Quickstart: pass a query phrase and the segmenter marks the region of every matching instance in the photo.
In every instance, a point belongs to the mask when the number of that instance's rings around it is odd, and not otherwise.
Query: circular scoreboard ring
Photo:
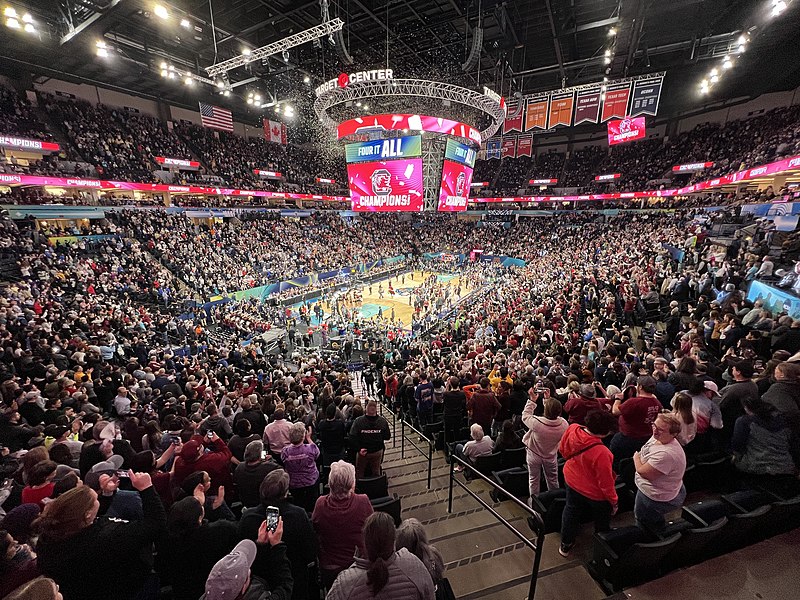
[[[336,87],[319,95],[314,102],[314,110],[323,125],[341,139],[371,130],[380,129],[411,130],[426,131],[457,136],[479,146],[482,141],[493,136],[505,120],[505,110],[499,101],[483,93],[446,83],[411,79],[387,79],[383,80],[355,82],[343,87]],[[481,131],[470,125],[451,120],[414,114],[382,115],[365,116],[339,123],[327,113],[331,108],[350,102],[398,96],[424,97],[462,105],[487,114],[491,121],[490,125]]]

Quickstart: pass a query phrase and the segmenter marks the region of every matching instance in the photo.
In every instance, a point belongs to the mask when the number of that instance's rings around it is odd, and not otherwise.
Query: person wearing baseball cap
[[[248,539],[239,542],[234,549],[215,564],[206,581],[205,592],[199,600],[263,600],[268,598],[272,600],[290,600],[292,593],[293,583],[290,564],[286,554],[286,545],[282,543],[283,521],[279,517],[277,526],[274,531],[268,529],[266,519],[260,526],[256,543]],[[250,570],[257,554],[257,544],[264,545],[269,544],[271,565],[269,582],[257,576],[252,576]]]

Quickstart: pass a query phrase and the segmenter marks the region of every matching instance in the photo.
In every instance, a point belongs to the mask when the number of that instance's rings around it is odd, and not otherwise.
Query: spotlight
[[[9,17],[6,21],[6,26],[12,29],[20,29],[20,25],[19,21],[15,18],[13,18]]]
[[[167,63],[162,61],[160,65],[160,67],[162,70],[166,70],[167,68]]]
[[[163,77],[167,77],[169,74],[167,70],[162,68],[160,72],[161,76]]]
[[[36,31],[34,25],[30,23],[26,23],[24,26],[24,31],[28,33],[35,33]]]
[[[611,50],[609,49],[608,48],[605,52],[604,56],[607,57],[611,57]]]
[[[253,100],[252,97],[248,97],[246,101],[247,103],[247,104],[251,105],[253,104]]]
[[[782,0],[773,0],[772,16],[777,16],[781,14],[787,7],[786,2]]]
[[[194,84],[194,80],[193,79],[190,75],[186,75],[184,81],[187,86],[190,86]]]
[[[250,49],[245,47],[245,48],[242,49],[241,54],[244,56],[248,56],[251,54],[251,50]]]
[[[370,109],[369,108],[369,105],[364,105],[363,109],[364,108],[366,110]]]
[[[28,23],[32,24],[33,23],[33,19],[29,12],[22,15],[22,20],[24,23]]]
[[[711,75],[710,78],[710,82],[713,84],[717,83],[719,80],[719,76],[717,75]]]
[[[723,63],[722,67],[727,70],[728,69],[732,68],[733,64],[731,59],[729,58],[731,57],[726,56]]]
[[[224,90],[223,95],[227,97],[230,95],[230,91],[228,90]]]
[[[743,33],[738,39],[737,41],[738,45],[742,46],[746,44],[747,43],[747,39],[745,35]]]
[[[222,89],[226,86],[225,85],[224,81],[220,80],[217,80],[215,85],[216,85],[217,88]]]
[[[96,55],[99,57],[103,58],[107,58],[109,56],[108,51],[105,47],[98,47],[96,51]]]
[[[289,61],[289,52],[285,50],[282,53],[282,57],[284,61],[288,63]]]
[[[261,96],[257,94],[254,96],[254,100],[257,102],[261,102]]]
[[[191,27],[191,24],[189,20],[185,18],[180,21],[180,25],[185,28],[187,28],[187,29]]]
[[[156,16],[162,19],[169,19],[169,14],[167,10],[164,6],[160,5],[156,5],[153,11]]]
[[[604,64],[608,65],[609,64],[610,64],[612,59],[608,56],[604,58]]]
[[[280,108],[277,104],[274,109],[275,114],[276,113],[279,113],[280,109]]]
[[[4,9],[4,16],[10,18],[16,18],[17,16],[16,10],[12,7],[9,6]]]
[[[306,75],[303,80],[303,81],[305,84],[309,84],[310,82],[310,77]]]
[[[608,30],[608,36],[611,37],[616,36],[617,32],[615,28],[614,29],[613,27]]]
[[[168,74],[168,78],[173,79],[175,79],[175,73],[171,71]]]

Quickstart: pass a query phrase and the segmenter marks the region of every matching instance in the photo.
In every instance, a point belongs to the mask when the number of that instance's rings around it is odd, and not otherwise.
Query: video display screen
[[[629,117],[621,120],[612,120],[608,122],[608,141],[609,145],[614,145],[628,142],[644,138],[646,135],[646,122],[645,117],[637,117],[633,118]]]
[[[453,212],[466,210],[470,192],[473,169],[465,165],[445,159],[442,175],[438,208],[438,211],[446,211]]]
[[[352,210],[368,212],[417,212],[422,210],[424,203],[422,158],[354,163],[347,165],[349,186],[352,204]]]

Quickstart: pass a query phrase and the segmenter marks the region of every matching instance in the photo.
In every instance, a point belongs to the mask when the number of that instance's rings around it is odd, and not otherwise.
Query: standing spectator
[[[719,407],[722,415],[724,430],[728,432],[728,436],[733,434],[734,425],[737,419],[745,414],[743,404],[745,400],[757,401],[760,397],[757,384],[751,380],[755,370],[751,361],[740,361],[733,364],[730,369],[734,382],[724,387],[720,392],[720,397]]]
[[[224,441],[211,430],[210,435],[202,436],[196,435],[183,445],[180,452],[176,458],[173,468],[173,480],[176,485],[180,486],[186,477],[197,471],[205,471],[211,476],[211,486],[215,489],[221,486],[228,488],[231,486],[231,475],[230,471],[231,453]]]
[[[488,377],[482,377],[479,383],[479,389],[475,391],[467,401],[467,410],[470,417],[470,423],[476,423],[482,426],[485,435],[491,434],[491,423],[501,408],[501,406],[493,392],[489,389],[490,383]]]
[[[241,419],[237,421],[235,420],[233,428],[235,433],[228,442],[228,446],[234,458],[240,461],[244,460],[244,456],[245,448],[252,442],[260,439],[260,435],[252,432],[252,427],[251,422],[247,419]]]
[[[429,544],[427,534],[423,525],[414,517],[403,521],[397,530],[395,543],[398,550],[404,548],[421,560],[428,570],[437,590],[443,578],[445,569],[444,562],[441,554],[435,546]]]
[[[144,516],[143,521],[123,522],[96,518],[102,509],[97,494],[87,486],[75,487],[47,505],[43,513],[34,524],[40,533],[38,547],[38,563],[42,573],[54,579],[68,599],[104,600],[110,597],[124,599],[158,595],[158,581],[151,573],[151,565],[141,557],[162,534],[166,525],[166,515],[148,474],[130,472],[131,485],[141,494]],[[87,585],[87,582],[103,583],[101,585]]]
[[[319,559],[323,586],[329,589],[340,572],[351,565],[356,551],[360,557],[366,555],[362,530],[367,517],[374,512],[368,496],[361,494],[355,494],[355,469],[352,464],[340,460],[332,464],[328,482],[330,490],[328,494],[317,499],[312,516],[312,523],[319,539],[320,548]]]
[[[616,420],[610,413],[597,410],[586,415],[585,425],[573,424],[566,430],[559,446],[559,451],[565,459],[564,472],[567,493],[566,504],[562,517],[560,554],[565,557],[569,555],[574,545],[578,527],[584,512],[590,512],[597,532],[607,531],[610,527],[610,519],[618,510],[618,499],[615,487],[615,478],[612,466],[613,456],[602,440],[613,432],[616,427]]]
[[[774,377],[775,381],[764,394],[762,399],[776,408],[786,418],[788,423],[796,429],[800,431],[800,365],[788,362],[781,362],[775,368]]]
[[[381,465],[385,448],[385,441],[391,438],[390,428],[385,418],[377,414],[377,402],[371,400],[367,402],[366,413],[355,420],[350,432],[350,438],[354,447],[359,449],[356,461],[356,467],[357,479],[362,479],[368,471],[372,477],[381,475]]]
[[[540,417],[535,415],[536,402],[533,398],[529,399],[522,413],[523,422],[528,429],[523,438],[523,442],[526,446],[527,464],[529,475],[529,489],[531,498],[539,494],[542,470],[544,473],[548,490],[559,489],[557,457],[557,453],[560,442],[569,425],[561,416],[561,403],[555,399],[547,397],[544,401],[544,415]],[[548,391],[545,396],[550,396]]]
[[[742,404],[746,414],[736,421],[731,445],[734,455],[734,467],[752,481],[759,481],[777,476],[796,475],[800,464],[800,436],[788,426],[785,417],[770,404],[758,399],[745,399]]]
[[[611,440],[610,448],[617,463],[621,459],[631,457],[650,437],[652,426],[656,417],[662,409],[662,405],[655,395],[656,382],[652,377],[644,376],[638,378],[636,389],[636,396],[623,400],[619,399],[615,400],[612,410],[612,414],[619,417],[619,430]]]
[[[672,414],[681,422],[681,431],[677,437],[680,444],[684,447],[695,439],[697,432],[697,425],[693,411],[693,402],[691,397],[686,393],[682,392],[674,395],[671,404],[673,410]]]
[[[450,444],[455,442],[460,430],[464,423],[464,419],[466,408],[466,397],[461,388],[459,377],[453,376],[448,379],[448,388],[443,395],[444,412],[443,416],[444,432],[444,437],[446,448]]]
[[[320,454],[318,446],[311,440],[311,433],[302,422],[295,422],[290,431],[290,446],[284,448],[281,454],[281,459],[285,470],[290,476],[290,490],[295,503],[305,508],[308,512],[312,511],[318,495],[318,487],[319,473],[316,462]]]
[[[669,413],[662,413],[656,419],[653,425],[653,436],[633,456],[636,473],[635,482],[637,489],[634,512],[637,524],[659,530],[665,527],[664,515],[682,506],[686,496],[686,490],[682,482],[686,467],[686,456],[677,438],[682,432],[682,423],[676,416]]]
[[[264,431],[263,438],[264,443],[268,446],[272,454],[276,459],[280,459],[281,451],[290,444],[289,436],[289,432],[291,428],[291,423],[285,419],[285,410],[283,404],[278,404],[273,414],[273,421],[267,425]]]
[[[345,423],[343,419],[337,416],[337,410],[335,402],[331,402],[325,410],[325,419],[317,422],[316,435],[320,443],[323,460],[323,466],[329,466],[335,462],[344,458],[345,446]]]
[[[280,467],[269,455],[265,455],[263,442],[256,440],[249,443],[245,449],[243,456],[244,460],[237,465],[234,471],[233,477],[240,500],[245,508],[258,506],[260,502],[260,486],[267,474]]]
[[[433,384],[428,381],[428,375],[423,371],[420,375],[419,382],[414,391],[414,398],[416,402],[416,410],[417,424],[421,430],[426,425],[432,421],[433,413],[433,398],[434,388]]]

